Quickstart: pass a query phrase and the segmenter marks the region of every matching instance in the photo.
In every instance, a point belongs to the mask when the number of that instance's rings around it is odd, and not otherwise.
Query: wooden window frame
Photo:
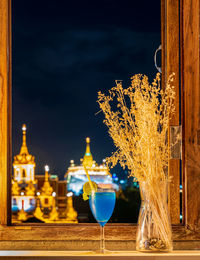
[[[169,190],[169,207],[172,219],[173,227],[173,231],[174,249],[200,249],[200,236],[197,231],[200,229],[200,197],[198,197],[198,188],[200,188],[200,170],[192,162],[190,148],[194,152],[192,160],[198,162],[198,151],[200,143],[200,112],[199,59],[199,0],[161,0],[161,29],[162,33],[161,37],[162,47],[162,78],[164,83],[172,71],[176,73],[175,86],[177,95],[175,104],[178,112],[171,121],[170,125],[178,125],[182,124],[183,130],[183,138],[182,161],[175,159],[170,160],[169,173],[174,178]],[[74,250],[72,249],[87,250],[97,248],[99,243],[99,226],[96,224],[87,224],[43,225],[33,224],[17,226],[11,225],[11,174],[12,170],[11,145],[11,74],[12,70],[11,55],[11,0],[1,0],[0,3],[0,206],[0,249],[9,250],[9,249],[16,250]],[[116,250],[135,250],[135,245],[136,225],[132,224],[108,224],[105,229],[107,247]],[[179,196],[179,175],[180,167],[182,167],[183,193],[183,224],[179,224],[180,205]],[[179,98],[181,98],[181,107],[179,104]]]

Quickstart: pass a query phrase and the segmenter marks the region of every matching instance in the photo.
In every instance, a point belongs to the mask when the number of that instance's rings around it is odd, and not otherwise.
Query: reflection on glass
[[[108,137],[102,121],[103,115],[99,112],[99,107],[96,101],[98,91],[107,92],[117,79],[124,80],[139,72],[153,76],[156,71],[154,67],[153,54],[160,42],[160,0],[155,0],[153,6],[150,1],[143,1],[145,8],[141,8],[141,1],[130,1],[126,2],[118,0],[102,1],[61,1],[57,4],[48,0],[34,0],[30,7],[30,1],[12,1],[13,13],[12,17],[13,51],[13,117],[13,150],[14,154],[12,184],[12,221],[16,223],[26,222],[61,223],[76,223],[95,222],[88,203],[82,200],[82,192],[83,184],[88,180],[79,157],[93,159],[93,167],[88,170],[92,180],[102,187],[113,187],[116,191],[116,206],[110,221],[124,223],[137,222],[140,203],[138,183],[127,177],[129,172],[119,167],[109,170],[102,159],[111,155],[113,149],[112,142]],[[22,153],[19,153],[21,146],[21,137],[18,130],[22,121],[29,122],[27,126],[27,147],[23,146]],[[88,133],[92,138],[92,151],[87,150],[86,154],[82,142]],[[46,163],[50,166],[46,182],[44,167]],[[152,19],[148,19],[147,13],[151,13]],[[21,131],[26,132],[26,125]],[[132,10],[138,10],[134,14]]]

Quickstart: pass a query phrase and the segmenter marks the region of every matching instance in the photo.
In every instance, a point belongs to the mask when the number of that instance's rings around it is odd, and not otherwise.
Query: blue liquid
[[[91,195],[89,199],[89,203],[92,213],[94,217],[97,221],[102,227],[106,224],[112,215],[115,205],[116,197],[115,192],[98,192],[97,190],[97,192]]]

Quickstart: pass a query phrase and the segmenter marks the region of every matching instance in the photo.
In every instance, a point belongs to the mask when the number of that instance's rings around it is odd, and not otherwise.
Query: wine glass
[[[90,196],[89,199],[89,204],[93,215],[96,220],[100,225],[100,250],[96,251],[98,253],[104,253],[108,251],[109,250],[105,250],[104,228],[104,227],[112,215],[115,205],[116,199],[116,195],[114,189],[111,188],[107,189],[99,188],[95,191],[92,191]]]

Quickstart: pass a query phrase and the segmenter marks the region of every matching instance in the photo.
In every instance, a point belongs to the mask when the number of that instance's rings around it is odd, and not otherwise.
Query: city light
[[[73,196],[73,192],[69,192],[68,194],[67,192],[67,197],[72,197]]]
[[[120,180],[120,184],[124,184],[125,182],[125,180]]]
[[[22,131],[26,131],[26,129],[27,129],[25,124],[23,124],[22,129]]]
[[[45,171],[49,172],[47,171],[49,171],[49,166],[47,165],[45,165]]]

